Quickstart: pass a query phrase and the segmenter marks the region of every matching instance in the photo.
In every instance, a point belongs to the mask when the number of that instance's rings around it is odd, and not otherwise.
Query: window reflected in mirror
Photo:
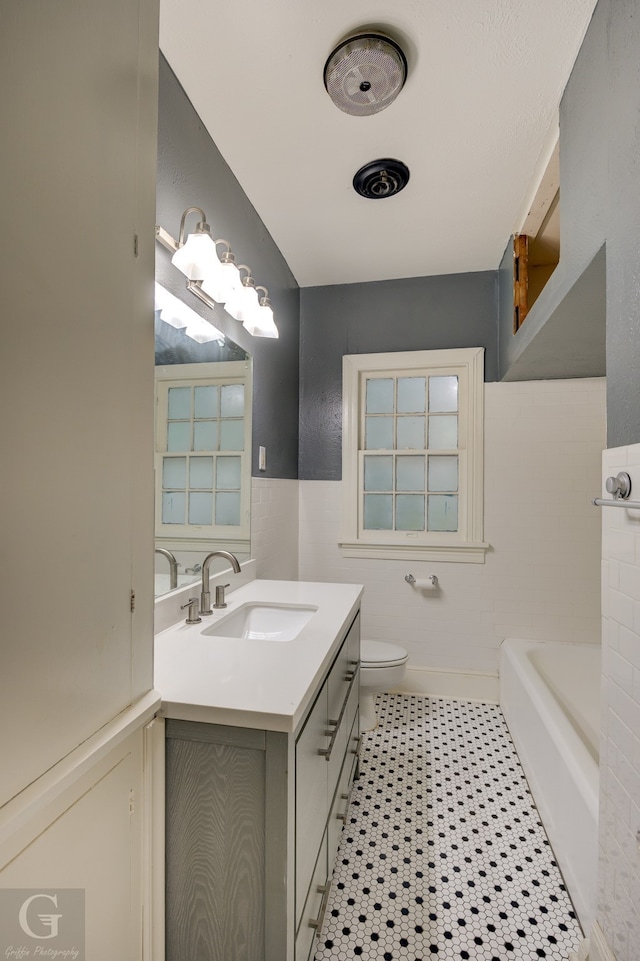
[[[231,551],[242,561],[250,556],[251,435],[252,368],[250,355],[211,325],[211,333],[201,327],[208,323],[182,302],[156,284],[155,347],[155,596],[200,579],[202,563],[208,552],[221,549]]]

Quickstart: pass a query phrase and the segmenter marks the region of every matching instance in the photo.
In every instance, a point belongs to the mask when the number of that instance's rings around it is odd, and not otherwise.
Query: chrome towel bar
[[[623,499],[614,499],[594,498],[592,502],[594,506],[608,507],[610,506],[640,510],[640,502]]]
[[[631,492],[631,479],[628,473],[624,472],[619,472],[616,477],[611,476],[606,479],[605,485],[607,492],[614,495],[613,497],[608,499],[602,498],[594,498],[592,502],[594,506],[613,506],[640,510],[640,502],[636,501],[632,501],[628,499]]]

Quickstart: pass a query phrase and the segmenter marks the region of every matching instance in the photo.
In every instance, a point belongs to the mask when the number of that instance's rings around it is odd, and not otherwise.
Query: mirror
[[[209,552],[220,549],[231,551],[242,561],[250,557],[251,427],[252,368],[250,355],[167,290],[156,283],[155,338],[155,596],[200,580],[202,561]]]

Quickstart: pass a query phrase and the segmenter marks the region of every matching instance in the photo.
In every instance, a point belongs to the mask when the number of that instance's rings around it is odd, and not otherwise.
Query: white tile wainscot
[[[262,578],[293,580],[298,578],[298,491],[299,485],[297,480],[252,477],[251,557],[256,560],[256,576]]]
[[[495,688],[499,646],[505,636],[595,643],[600,637],[600,520],[590,501],[600,484],[601,454],[605,441],[605,379],[591,379],[485,384],[485,540],[492,544],[484,565],[343,558],[339,547],[340,481],[300,481],[299,575],[302,579],[364,583],[362,637],[399,642],[410,652],[405,689],[444,695],[488,697]],[[404,582],[404,574],[409,571],[419,578],[435,572],[440,580],[440,591],[421,594]]]
[[[598,925],[592,934],[591,958],[597,961],[614,958],[618,961],[638,961],[640,940],[640,855],[637,834],[640,829],[640,511],[602,507],[602,625],[603,647],[602,724],[600,769],[599,890]],[[631,499],[637,499],[640,488],[640,444],[605,451],[602,460],[602,492],[606,477],[625,471],[632,477]]]

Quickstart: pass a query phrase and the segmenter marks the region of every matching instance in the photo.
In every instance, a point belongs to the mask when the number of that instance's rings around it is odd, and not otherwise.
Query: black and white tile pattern
[[[432,959],[483,961],[565,961],[583,937],[500,709],[494,705],[395,695],[380,695],[378,701],[379,729],[363,736],[360,776],[354,787],[349,813],[342,835],[324,925],[317,944],[316,961],[359,958],[365,961],[424,961]]]

